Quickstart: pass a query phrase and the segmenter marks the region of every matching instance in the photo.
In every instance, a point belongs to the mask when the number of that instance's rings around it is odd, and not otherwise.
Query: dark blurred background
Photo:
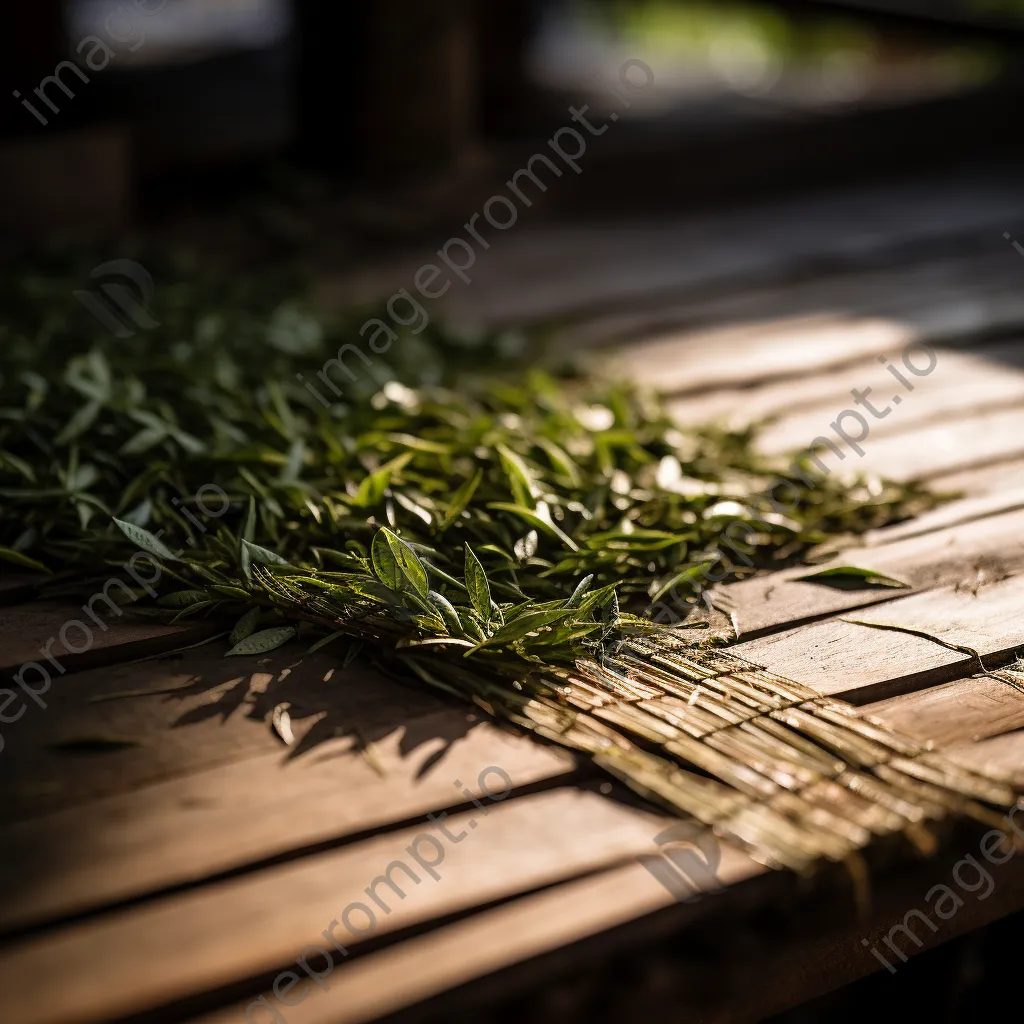
[[[564,122],[568,102],[608,107],[593,74],[615,71],[625,58],[641,55],[658,70],[658,87],[646,102],[637,101],[573,189],[551,190],[541,217],[583,211],[591,217],[729,202],[976,161],[1016,159],[1021,146],[1012,122],[1021,88],[1019,52],[1024,6],[1019,0],[897,0],[858,3],[655,0],[433,0],[379,0],[362,4],[307,0],[37,0],[8,6],[0,122],[0,167],[5,235],[8,241],[113,231],[163,220],[175,223],[201,201],[236,203],[250,190],[271,188],[286,204],[276,210],[278,233],[286,237],[314,207],[318,223],[360,243],[413,234],[471,207],[551,129]]]

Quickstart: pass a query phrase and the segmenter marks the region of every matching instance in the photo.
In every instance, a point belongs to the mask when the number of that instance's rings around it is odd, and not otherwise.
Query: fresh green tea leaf
[[[251,655],[266,653],[277,649],[285,644],[297,634],[295,628],[290,626],[268,628],[252,634],[235,645],[226,653],[225,657]]]
[[[160,560],[175,562],[180,561],[180,557],[172,552],[157,536],[142,528],[115,518],[114,522],[125,535],[136,547]]]
[[[260,611],[259,607],[253,607],[243,614],[235,625],[228,638],[229,643],[233,648],[252,635],[260,617]]]
[[[894,578],[869,569],[853,566],[838,566],[793,578],[797,581],[813,582],[842,589],[853,589],[877,587],[900,588],[909,588],[909,584]]]
[[[486,573],[481,563],[469,545],[465,544],[465,577],[466,585],[473,607],[485,623],[490,619],[492,599]]]

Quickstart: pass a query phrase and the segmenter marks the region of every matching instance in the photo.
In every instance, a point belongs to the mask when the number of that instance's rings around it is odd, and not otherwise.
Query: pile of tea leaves
[[[847,851],[807,822],[796,840],[791,807],[736,827],[753,794],[726,769],[661,732],[702,711],[698,685],[736,667],[691,624],[705,575],[719,581],[799,561],[814,545],[913,515],[933,501],[917,490],[874,481],[841,482],[803,459],[789,469],[756,454],[751,432],[677,428],[652,394],[538,365],[537,339],[511,333],[468,338],[437,328],[402,335],[384,355],[374,355],[356,331],[366,315],[315,315],[288,282],[227,279],[181,266],[161,269],[154,312],[160,326],[122,340],[106,332],[71,294],[85,276],[46,268],[5,285],[0,388],[0,557],[13,567],[48,574],[50,592],[91,594],[139,551],[162,568],[155,596],[131,584],[130,610],[174,622],[215,618],[228,624],[232,654],[260,654],[301,634],[347,660],[357,655],[412,682],[443,689],[563,745],[582,749],[639,791],[719,828],[768,860],[797,866]],[[815,695],[751,680],[750,715],[786,710]],[[837,764],[835,752],[815,758],[797,722],[790,752],[813,775]],[[348,353],[331,389],[316,374],[348,342],[361,348],[372,365]],[[636,708],[647,686],[685,706],[660,716]],[[796,504],[781,514],[768,493],[782,479]],[[742,528],[742,555],[719,541],[733,523]],[[734,682],[714,707],[735,703],[742,684]]]

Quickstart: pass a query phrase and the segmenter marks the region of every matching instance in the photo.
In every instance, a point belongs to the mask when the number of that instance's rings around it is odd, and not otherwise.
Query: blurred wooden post
[[[371,3],[351,5],[315,0],[299,0],[297,7],[299,48],[297,97],[300,145],[306,155],[319,163],[343,163],[366,174],[401,174],[433,169],[453,163],[467,150],[475,134],[475,88],[472,0],[375,0]]]

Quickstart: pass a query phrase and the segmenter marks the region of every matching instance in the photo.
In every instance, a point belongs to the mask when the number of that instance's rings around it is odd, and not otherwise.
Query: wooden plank
[[[449,991],[460,998],[460,1013],[472,1011],[479,1004],[462,1000],[458,987],[497,971],[515,967],[515,980],[499,989],[500,994],[535,990],[538,1019],[546,985],[574,966],[589,973],[595,960],[568,948],[585,939],[596,939],[603,951],[623,951],[626,936],[636,942],[635,927],[624,935],[620,929],[641,920],[646,937],[669,936],[685,923],[705,920],[726,899],[735,900],[748,879],[763,883],[766,870],[725,845],[716,874],[729,893],[686,905],[678,904],[640,863],[634,862],[519,899],[345,964],[327,983],[327,992],[306,990],[299,1005],[286,1011],[288,1024],[354,1024],[376,1020]],[[190,1024],[229,1024],[243,1018],[251,999],[190,1019]],[[269,991],[262,993],[271,1006],[277,1005],[276,997]],[[622,973],[609,965],[608,979]],[[497,986],[490,985],[488,995],[495,995]]]
[[[529,990],[533,1019],[559,1021],[571,1012],[582,1017],[599,1003],[610,1020],[657,1020],[670,1004],[675,1019],[702,1024],[751,1024],[881,969],[870,951],[912,907],[920,907],[933,884],[949,884],[955,862],[968,851],[978,857],[978,836],[971,834],[936,857],[912,862],[900,871],[872,879],[869,915],[858,914],[848,893],[785,886],[785,876],[758,877],[757,868],[731,867],[725,850],[720,871],[728,890],[686,906],[670,905],[639,864],[630,864],[516,900],[346,964],[324,991],[304,987],[299,1005],[286,1011],[288,1024],[361,1024],[376,1020],[441,1020],[463,1013],[488,1019],[495,1003]],[[933,933],[922,926],[920,950],[908,940],[901,943],[909,957],[1024,907],[1024,858],[1018,857],[991,870],[999,899],[965,899],[965,907]],[[252,999],[190,1019],[190,1024],[229,1024],[244,1014]],[[742,913],[744,904],[761,909],[758,919]],[[279,1006],[270,991],[266,1002]]]
[[[994,677],[981,675],[955,681],[868,705],[864,710],[906,735],[944,747],[974,743],[1024,727],[1024,692]]]
[[[1024,491],[1024,459],[1011,459],[997,464],[978,466],[955,470],[932,478],[928,483],[931,488],[940,493],[961,493],[974,497],[983,497],[1011,491]]]
[[[946,344],[1024,327],[1024,299],[1019,294],[1019,272],[1003,257],[980,258],[970,266],[957,261],[894,270],[874,277],[860,293],[815,296],[794,287],[775,298],[753,293],[721,303],[719,308],[688,308],[688,322],[700,326],[642,337],[622,351],[601,358],[606,369],[668,393],[698,394],[713,388],[728,388],[819,372],[882,354],[894,355],[911,343]],[[598,339],[573,332],[566,344],[594,343]]]
[[[434,736],[413,726],[415,720],[451,707],[437,695],[385,679],[356,662],[342,673],[336,658],[327,651],[305,656],[297,642],[261,658],[223,658],[227,642],[217,642],[166,660],[121,665],[65,677],[54,685],[46,710],[36,709],[4,728],[2,821],[36,816],[223,764],[280,752],[280,743],[264,720],[277,704],[288,701],[300,751],[335,734],[356,730],[367,744],[373,744],[405,725],[402,749],[409,756]],[[118,736],[138,744],[96,753],[61,748],[69,741],[88,736]],[[474,727],[464,715],[443,734],[453,744]],[[142,691],[150,695],[111,700],[95,698]]]
[[[962,744],[950,748],[944,751],[945,755],[965,767],[991,774],[995,777],[1002,777],[1019,787],[1024,787],[1024,731],[1016,731],[974,743]]]
[[[882,412],[890,405],[895,390],[901,393],[902,408],[872,422],[872,436],[903,430],[924,420],[1024,400],[1024,348],[1018,340],[1007,342],[975,345],[965,349],[939,347],[937,366],[930,374],[917,379],[906,371],[897,355],[896,367],[916,385],[911,398],[877,358],[859,360],[834,369],[740,388],[728,388],[669,400],[668,406],[676,421],[688,425],[716,421],[738,430],[764,421],[775,420],[760,432],[759,443],[765,452],[782,452],[805,448],[812,439],[827,431],[828,425],[844,408],[856,408],[850,391],[858,390]]]
[[[945,252],[976,251],[980,240],[1000,239],[1010,209],[1022,209],[1010,183],[972,182],[964,176],[918,181],[912,190],[893,187],[864,188],[683,218],[566,227],[546,226],[511,234],[475,268],[474,287],[450,292],[444,308],[455,318],[488,325],[517,324],[580,311],[593,319],[596,309],[635,304],[629,323],[614,323],[606,312],[592,331],[595,341],[646,330],[646,324],[664,319],[658,310],[677,305],[684,318],[693,305],[715,292],[734,298],[766,282],[800,284],[810,269],[820,281],[837,267],[846,270],[885,263],[897,271],[910,264],[909,251],[930,258]],[[409,279],[417,264],[362,275],[360,293],[382,295]],[[959,233],[964,239],[953,249],[942,243]]]
[[[712,599],[716,607],[734,613],[741,635],[748,639],[814,619],[907,596],[911,592],[879,587],[849,591],[800,579],[809,573],[833,566],[851,565],[871,569],[898,579],[916,591],[946,586],[959,586],[970,589],[997,581],[1024,569],[1024,512],[1012,512],[879,546],[846,549],[832,561],[810,568],[804,566],[756,577],[715,590]]]
[[[863,447],[870,447],[878,438],[907,432],[935,422],[952,422],[1001,408],[1020,408],[1024,403],[1024,346],[1019,339],[1005,345],[980,347],[976,352],[936,348],[934,368],[929,374],[916,378],[904,365],[898,352],[886,353],[886,357],[914,387],[910,392],[877,358],[843,373],[844,386],[833,391],[821,389],[817,401],[791,397],[788,409],[780,404],[778,419],[761,431],[756,444],[765,453],[780,454],[806,449],[816,437],[834,435],[831,425],[845,409],[859,411],[869,421],[870,435]],[[852,391],[865,396],[882,415],[880,419],[856,403]],[[911,360],[923,369],[929,365],[925,352],[911,353]],[[790,388],[788,381],[777,388],[780,400]]]
[[[565,751],[495,727],[462,708],[447,707],[431,715],[410,719],[373,744],[369,759],[353,749],[348,741],[327,741],[296,761],[279,750],[6,826],[0,838],[0,861],[10,869],[0,876],[0,931],[23,928],[183,885],[301,851],[466,803],[465,788],[478,798],[484,794],[478,781],[481,767],[498,763],[521,787],[564,777],[575,769],[575,759]],[[394,687],[381,701],[394,700]],[[253,723],[271,742],[268,731]]]
[[[838,442],[839,454],[828,448],[821,450],[821,461],[829,471],[838,471],[843,475],[872,473],[898,481],[926,481],[964,469],[1014,460],[1024,456],[1024,408],[994,410],[960,418],[950,422],[940,421],[915,431],[868,439],[863,446],[864,456],[859,456],[842,442]]]
[[[127,618],[100,627],[78,606],[53,602],[39,602],[0,608],[0,679],[6,680],[27,663],[35,663],[57,678],[64,672],[74,672],[117,661],[143,657],[189,644],[213,633],[216,627],[207,623],[173,626]],[[25,678],[34,687],[37,673],[31,672]],[[62,670],[55,667],[47,658],[47,653],[62,666]],[[102,613],[104,606],[100,602],[97,606]]]
[[[1024,623],[1018,613],[1024,596],[1024,577],[1014,577],[980,589],[976,595],[970,591],[947,588],[892,601],[879,607],[852,613],[850,618],[925,632],[936,639],[854,623],[844,618],[829,620],[738,644],[734,653],[826,694],[839,696],[859,704],[961,677],[979,666],[975,655],[945,645],[959,645],[976,651],[990,663],[1024,645]]]
[[[588,317],[579,343],[597,343],[664,327],[666,321],[683,322],[714,293],[742,302],[746,292],[785,283],[800,290],[809,276],[826,283],[836,272],[881,265],[893,268],[865,283],[861,293],[896,295],[913,287],[899,284],[913,256],[935,262],[947,253],[980,255],[979,248],[998,244],[1002,259],[1014,255],[1000,238],[1007,225],[1020,221],[1021,205],[1018,185],[1011,175],[978,177],[961,173],[915,180],[913,187],[874,186],[693,216],[570,225],[524,223],[479,256],[471,272],[472,288],[451,288],[442,305],[447,316],[455,321],[492,327],[513,326],[576,314]],[[341,306],[384,298],[400,287],[409,287],[419,266],[434,259],[437,241],[427,250],[368,264],[330,284],[331,301]],[[804,304],[804,308],[845,309],[848,303]],[[519,153],[504,168],[509,177],[521,166]],[[546,184],[557,187],[560,181],[551,174]],[[612,311],[633,304],[621,317]]]
[[[0,979],[9,989],[7,1013],[16,1024],[86,1024],[126,1016],[199,995],[286,966],[310,943],[323,942],[321,935],[351,902],[368,899],[363,891],[397,859],[416,861],[408,849],[429,827],[419,826],[232,880],[134,907],[129,912],[101,917],[21,941],[0,960]],[[462,839],[421,852],[422,878],[387,914],[377,913],[374,941],[408,927],[595,871],[649,851],[653,836],[670,820],[611,802],[592,793],[563,790],[515,799],[449,818],[444,826]],[[335,930],[347,946],[357,948],[365,937],[349,936],[344,923]],[[429,856],[444,871],[436,881],[425,876]],[[54,964],[60,964],[60,985],[52,984]],[[366,928],[367,917],[356,917],[356,928]]]
[[[995,487],[989,491],[978,494],[972,491],[967,492],[971,496],[950,501],[911,520],[867,532],[860,539],[861,546],[866,549],[874,548],[968,524],[989,517],[1024,509],[1024,486],[1016,487],[1010,486],[1005,488]],[[935,493],[942,494],[954,492],[959,488],[947,488],[941,479],[930,481],[930,487]],[[986,468],[994,484],[1009,468],[1000,464]]]

